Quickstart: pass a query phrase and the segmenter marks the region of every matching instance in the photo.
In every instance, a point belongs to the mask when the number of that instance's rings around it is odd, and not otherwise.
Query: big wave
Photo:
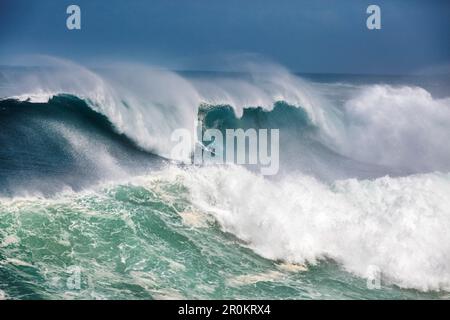
[[[39,112],[25,122],[20,122],[22,129],[38,122],[40,128],[51,129],[70,146],[69,154],[84,164],[88,158],[93,165],[86,177],[99,172],[97,168],[109,168],[101,174],[112,176],[123,170],[121,163],[142,153],[144,163],[151,154],[168,158],[174,142],[170,140],[172,131],[181,127],[194,130],[201,106],[208,105],[206,116],[208,126],[279,127],[281,134],[281,173],[273,179],[262,178],[241,167],[229,166],[180,169],[172,166],[164,172],[153,168],[150,175],[180,181],[188,188],[193,204],[214,216],[223,228],[243,240],[256,252],[265,257],[299,263],[314,263],[326,259],[337,261],[344,269],[363,277],[371,265],[380,267],[385,281],[403,287],[424,290],[450,290],[449,249],[450,240],[446,231],[450,227],[449,196],[450,149],[444,144],[450,135],[450,99],[434,97],[423,88],[410,86],[366,85],[355,87],[348,99],[339,104],[320,95],[315,86],[280,67],[270,68],[270,72],[250,72],[244,77],[227,76],[191,78],[172,72],[134,65],[121,65],[113,70],[95,72],[69,62],[51,59],[58,68],[23,74],[6,75],[10,85],[1,87],[2,106],[10,111],[25,106],[31,114],[34,107],[42,107]],[[68,104],[79,106],[60,113],[55,121],[48,121],[57,111],[48,106],[63,108]],[[38,136],[42,145],[48,145],[48,137]],[[131,174],[125,171],[118,175],[121,179]],[[112,147],[119,139],[121,148]],[[9,149],[15,150],[14,142]]]
[[[450,98],[434,98],[424,88],[409,86],[373,85],[355,88],[342,106],[324,97],[312,84],[290,73],[280,66],[259,66],[265,72],[257,71],[255,66],[250,66],[245,76],[187,77],[174,72],[138,65],[117,65],[111,69],[96,72],[64,60],[46,57],[46,61],[51,63],[52,68],[40,69],[33,72],[5,74],[6,84],[0,88],[0,96],[32,102],[48,102],[51,97],[60,94],[71,94],[83,100],[95,111],[105,116],[119,134],[124,134],[142,149],[170,159],[175,142],[170,140],[174,129],[187,128],[194,133],[200,105],[227,106],[233,109],[235,118],[242,118],[246,109],[258,107],[270,112],[280,101],[304,110],[312,124],[318,129],[315,138],[323,146],[344,157],[360,162],[385,167],[385,174],[394,172],[412,173],[428,172],[437,170],[446,171],[450,169],[450,149],[441,145],[450,135]],[[284,145],[295,148],[298,141],[284,141]],[[295,119],[289,123],[277,123],[296,127]],[[287,138],[292,133],[285,129]],[[334,90],[339,91],[341,87],[335,86]]]

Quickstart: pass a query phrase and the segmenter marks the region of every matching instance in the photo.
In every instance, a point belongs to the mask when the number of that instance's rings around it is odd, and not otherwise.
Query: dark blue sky
[[[282,64],[294,71],[307,72],[381,73],[406,73],[426,71],[448,71],[450,63],[450,1],[439,0],[267,0],[89,0],[0,0],[0,64],[6,64],[14,55],[32,53],[56,55],[90,64],[96,64],[113,60],[139,61],[179,69],[216,70],[230,68],[223,62],[226,57],[248,53],[257,54]],[[66,30],[66,9],[69,4],[78,4],[82,11],[82,29],[78,31]],[[370,31],[366,28],[366,9],[369,4],[378,4],[382,11],[382,30]]]

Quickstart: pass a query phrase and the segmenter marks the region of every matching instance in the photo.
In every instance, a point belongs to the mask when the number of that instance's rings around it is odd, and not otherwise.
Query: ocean
[[[429,76],[293,74],[281,66],[254,66],[244,72],[176,72],[136,64],[94,69],[59,60],[52,60],[52,67],[1,67],[0,75],[0,299],[450,299],[450,139],[450,76]],[[231,128],[280,129],[280,171],[274,176],[263,176],[252,166],[231,164],[217,165],[194,165],[183,159],[173,159],[171,133],[178,128],[193,129],[200,116],[205,127],[224,131]]]

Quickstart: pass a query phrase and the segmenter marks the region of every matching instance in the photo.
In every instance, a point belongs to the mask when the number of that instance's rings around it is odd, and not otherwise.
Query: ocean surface
[[[94,69],[53,58],[51,67],[0,67],[0,299],[450,299],[450,76],[386,76],[294,74],[280,66],[254,66],[241,73],[209,72],[173,72],[143,65],[118,65],[112,68]],[[231,128],[280,129],[280,171],[275,176],[262,176],[254,167],[239,165],[189,165],[187,159],[172,159],[171,133],[178,128],[193,128],[200,116],[205,127],[223,130]]]

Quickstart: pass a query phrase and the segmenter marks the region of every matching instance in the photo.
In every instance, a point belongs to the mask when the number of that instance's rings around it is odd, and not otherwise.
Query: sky
[[[180,70],[233,70],[233,57],[258,56],[283,65],[295,72],[384,74],[439,73],[450,72],[450,1],[439,0],[225,0],[40,0],[0,0],[0,64],[10,64],[18,55],[33,54],[45,54],[69,59],[91,65],[99,65],[114,61],[140,62]],[[66,28],[67,8],[71,3],[81,7],[81,30],[70,30]],[[367,8],[371,3],[381,7],[381,30],[370,30],[366,28]]]

